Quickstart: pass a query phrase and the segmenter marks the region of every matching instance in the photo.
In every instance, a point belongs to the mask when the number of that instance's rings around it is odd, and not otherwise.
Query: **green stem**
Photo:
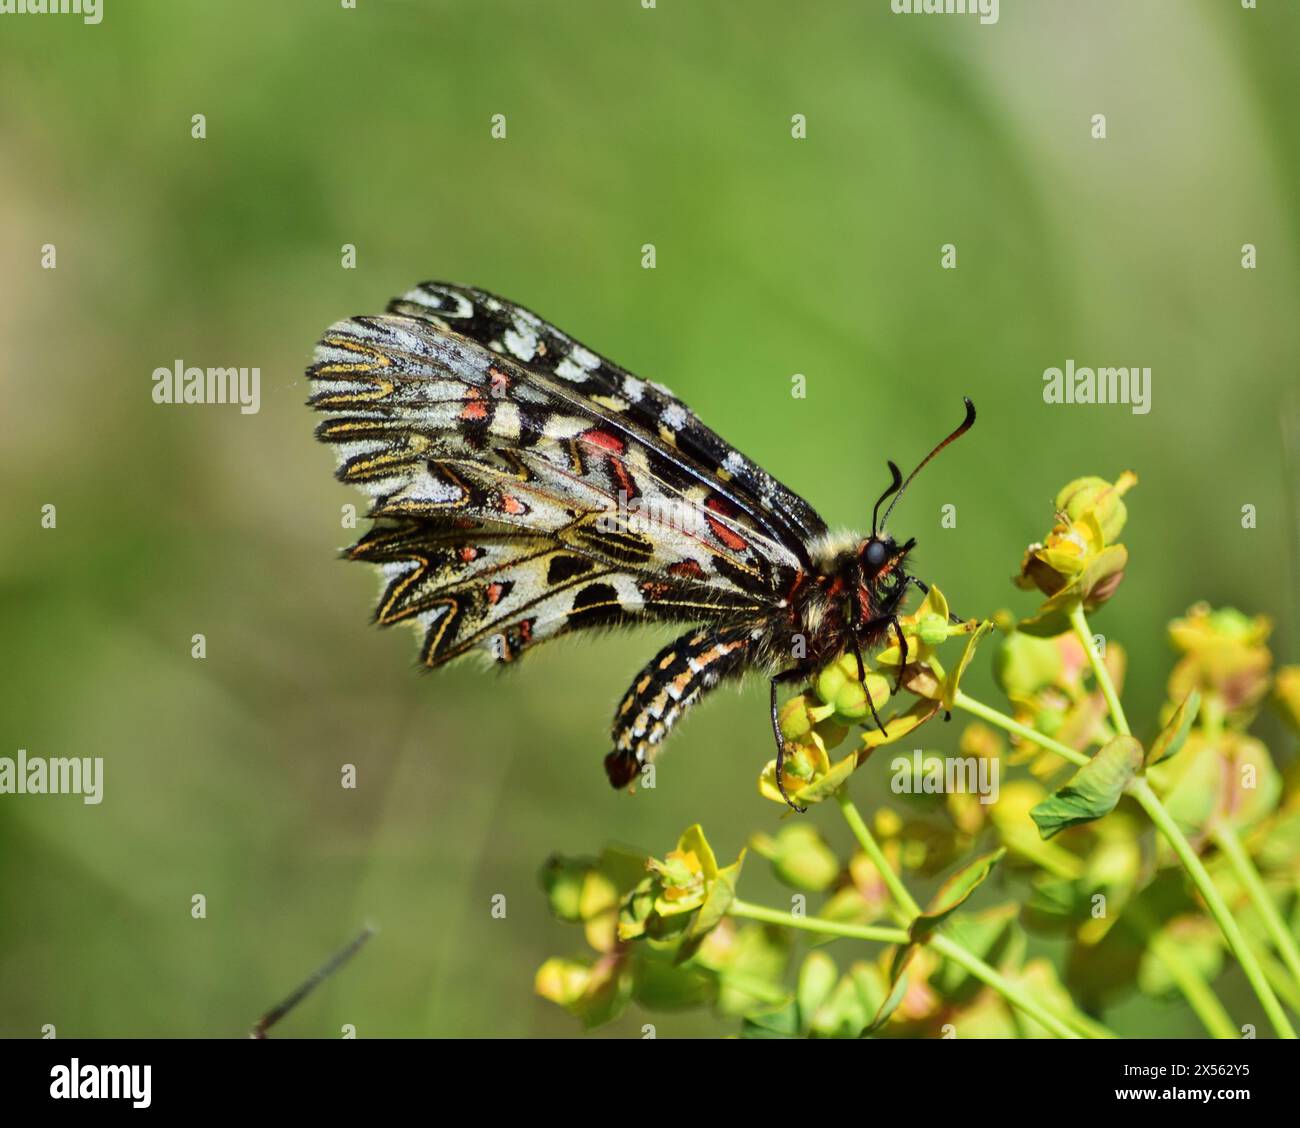
[[[1300,990],[1290,979],[1281,963],[1266,950],[1262,950],[1257,953],[1261,964],[1270,983],[1284,1005],[1288,1006],[1294,1013],[1300,1013]]]
[[[1125,789],[1138,801],[1174,850],[1212,913],[1272,1024],[1281,1037],[1295,1039],[1296,1035],[1255,955],[1201,861],[1145,777],[1138,776]],[[1122,736],[1131,736],[1131,731],[1112,680],[1095,646],[1082,604],[1077,602],[1068,613],[1071,626],[1086,654],[1109,709],[1112,722]]]
[[[1081,603],[1075,603],[1069,613],[1069,620],[1075,634],[1085,651],[1099,687],[1107,704],[1113,724],[1121,736],[1131,736],[1131,731],[1116,689],[1108,671],[1096,647]]]
[[[1248,945],[1236,921],[1201,861],[1174,820],[1144,777],[1137,777],[1128,786],[1128,792],[1144,809],[1178,856],[1216,921],[1251,985],[1272,1025],[1281,1037],[1294,1040],[1296,1034],[1279,1003],[1255,955]]]
[[[1009,982],[990,965],[952,939],[937,932],[931,932],[923,942],[946,954],[975,977],[1001,994],[1009,1004],[1021,1009],[1059,1037],[1112,1037],[1111,1033],[1099,1024],[1066,1016],[1057,1016]],[[848,793],[846,785],[841,785],[835,795],[845,819],[859,844],[880,873],[889,891],[909,922],[921,914],[922,910],[891,866]]]
[[[1056,1037],[1067,1039],[1078,1039],[1082,1036],[989,965],[944,934],[937,932],[928,937],[927,942],[934,950],[965,969],[968,973],[994,990],[1010,1003],[1033,1019]]]
[[[1222,821],[1211,834],[1212,840],[1228,860],[1234,871],[1245,887],[1264,920],[1267,930],[1292,978],[1300,985],[1300,953],[1295,938],[1289,931],[1234,827]]]
[[[1083,766],[1090,762],[1088,756],[1037,731],[1015,720],[1011,717],[969,696],[959,689],[954,698],[954,706],[1060,756],[1077,766]]]
[[[812,917],[800,916],[735,899],[727,909],[728,915],[820,934],[893,944],[907,944],[911,938],[905,930],[885,927],[867,926],[838,922]]]
[[[904,911],[909,922],[921,914],[921,909],[890,864],[850,798],[844,785],[834,792],[844,817],[859,844],[881,875],[892,897]]]

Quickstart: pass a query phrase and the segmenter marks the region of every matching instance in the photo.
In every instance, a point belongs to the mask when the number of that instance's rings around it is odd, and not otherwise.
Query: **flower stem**
[[[881,875],[892,897],[905,912],[909,922],[921,914],[921,908],[912,897],[889,862],[849,796],[845,786],[840,786],[835,793],[844,817],[859,844]]]
[[[928,937],[927,944],[937,952],[962,967],[975,978],[986,984],[1014,1006],[1022,1011],[1056,1037],[1067,1039],[1078,1039],[1082,1036],[1073,1030],[1061,1019],[1049,1011],[992,967],[941,932],[935,932]]]
[[[727,909],[728,915],[820,934],[893,944],[905,944],[909,942],[909,935],[905,930],[885,927],[867,926],[802,916],[735,899]]]
[[[1069,620],[1076,636],[1083,647],[1108,708],[1112,722],[1120,735],[1130,737],[1131,731],[1115,686],[1096,646],[1081,603],[1075,603],[1069,613]]]
[[[1130,782],[1126,790],[1144,809],[1173,849],[1214,917],[1274,1028],[1281,1037],[1294,1039],[1296,1035],[1254,953],[1200,859],[1144,776],[1139,776]],[[1131,736],[1131,731],[1112,680],[1095,646],[1082,604],[1075,604],[1068,613],[1071,626],[1086,654],[1109,709],[1112,721],[1120,735]]]
[[[1083,766],[1090,762],[1088,756],[1037,731],[1020,723],[1009,716],[971,697],[959,688],[953,702],[954,706],[1058,755],[1077,766]]]
[[[1197,967],[1183,955],[1181,947],[1161,931],[1159,926],[1139,902],[1135,901],[1124,908],[1123,913],[1131,922],[1152,954],[1162,963],[1194,1012],[1211,1035],[1219,1039],[1236,1039],[1241,1035],[1218,998]]]
[[[1144,777],[1138,777],[1130,783],[1127,790],[1144,809],[1178,856],[1216,921],[1251,985],[1271,1023],[1281,1038],[1294,1039],[1296,1034],[1279,1003],[1259,963],[1218,890],[1214,885],[1203,864],[1178,826]]]
[[[1295,938],[1289,931],[1234,827],[1230,823],[1220,822],[1211,834],[1212,839],[1228,860],[1262,917],[1269,933],[1292,978],[1300,985],[1300,953]]]
[[[1076,1020],[1071,1016],[1058,1016],[1031,998],[1000,974],[996,969],[949,937],[936,931],[928,933],[923,942],[960,965],[973,976],[1002,995],[1009,1004],[1022,1010],[1058,1037],[1112,1037],[1111,1033],[1098,1024]],[[848,793],[846,785],[841,785],[835,793],[842,813],[860,846],[880,873],[889,891],[909,922],[921,914],[922,910],[891,866]],[[910,942],[910,934],[904,933],[904,943]]]

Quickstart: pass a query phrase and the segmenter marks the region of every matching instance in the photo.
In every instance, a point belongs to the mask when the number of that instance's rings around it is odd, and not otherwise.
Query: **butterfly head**
[[[881,534],[874,534],[860,543],[857,555],[864,576],[869,580],[879,579],[898,565],[915,542],[910,541],[900,548],[893,537],[887,533]]]

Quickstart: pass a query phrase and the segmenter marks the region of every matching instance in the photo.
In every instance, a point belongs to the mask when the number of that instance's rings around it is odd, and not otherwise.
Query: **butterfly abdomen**
[[[613,749],[604,760],[610,783],[617,788],[625,787],[636,777],[652,752],[691,705],[725,678],[743,673],[751,663],[753,628],[739,625],[730,628],[714,629],[704,628],[687,633],[663,648],[639,673],[617,708],[612,731]]]

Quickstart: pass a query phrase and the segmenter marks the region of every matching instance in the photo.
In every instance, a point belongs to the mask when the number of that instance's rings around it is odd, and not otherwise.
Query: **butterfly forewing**
[[[663,385],[639,378],[585,346],[530,311],[484,290],[437,282],[425,282],[390,303],[389,312],[427,320],[513,358],[532,369],[553,376],[589,399],[602,414],[623,416],[676,449],[730,487],[730,494],[745,503],[772,533],[797,552],[827,531],[823,521],[807,502],[704,425],[688,407]]]
[[[319,437],[337,447],[340,478],[369,492],[378,524],[349,554],[382,567],[386,585],[377,614],[379,622],[415,621],[424,632],[423,660],[436,665],[479,645],[504,662],[531,645],[569,630],[608,625],[642,616],[679,622],[751,617],[773,604],[798,567],[803,546],[735,481],[727,481],[639,423],[636,415],[615,411],[559,375],[545,373],[427,318],[355,318],[335,326],[323,338],[309,373],[315,392],[310,403],[332,417],[318,428]]]

